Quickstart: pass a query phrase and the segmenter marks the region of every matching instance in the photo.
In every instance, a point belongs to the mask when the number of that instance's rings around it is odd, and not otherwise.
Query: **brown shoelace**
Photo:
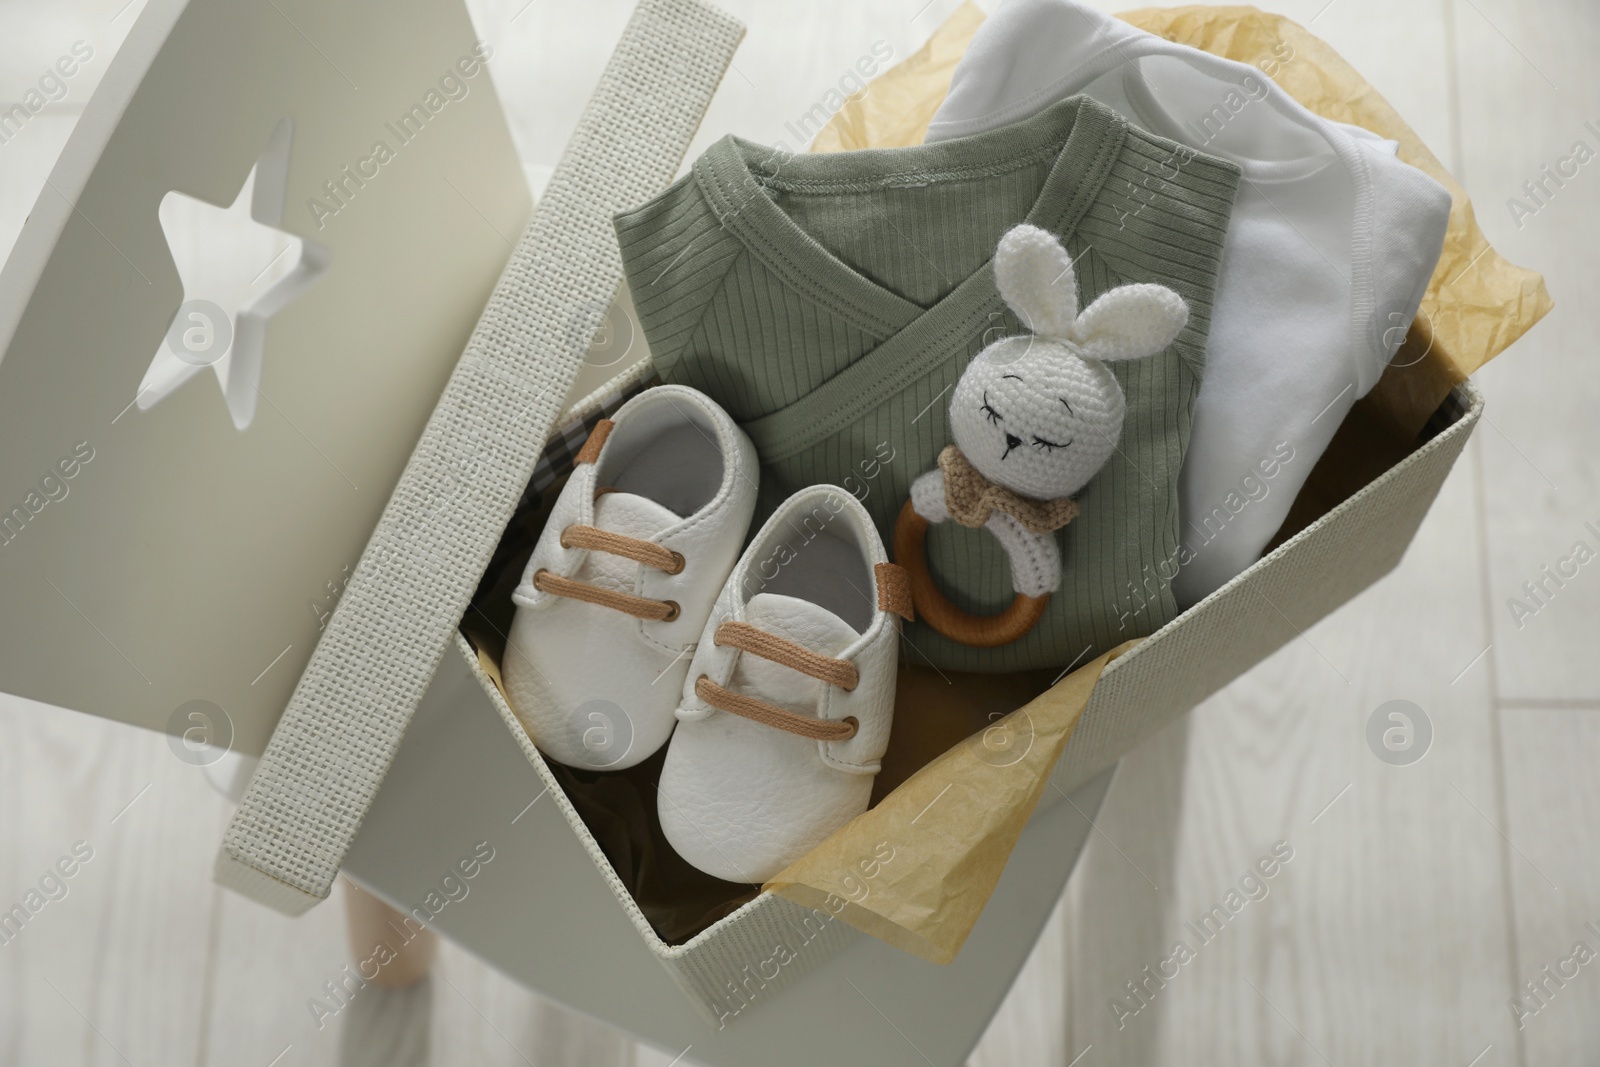
[[[561,577],[541,568],[534,576],[533,585],[539,591],[606,607],[649,621],[673,621],[678,617],[680,608],[676,601],[651,599],[604,588],[585,582]],[[573,525],[562,531],[559,542],[563,547],[605,552],[624,557],[673,575],[683,572],[686,561],[682,554],[655,543],[585,525]]]
[[[766,632],[745,622],[723,622],[713,634],[713,643],[720,647],[733,647],[790,668],[847,691],[854,690],[859,682],[859,673],[854,664],[844,660],[823,656],[792,641]],[[721,710],[810,739],[826,741],[847,741],[859,731],[858,719],[850,717],[838,722],[817,719],[792,712],[760,699],[732,692],[701,675],[696,681],[695,690],[703,701]]]

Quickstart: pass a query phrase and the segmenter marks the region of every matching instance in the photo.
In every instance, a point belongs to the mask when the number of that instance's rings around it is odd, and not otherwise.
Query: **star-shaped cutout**
[[[142,412],[150,409],[209,366],[215,373],[235,428],[242,431],[251,423],[256,409],[267,320],[316,282],[328,267],[327,251],[279,229],[284,214],[292,124],[286,117],[278,124],[231,205],[222,208],[173,190],[163,198],[158,215],[183,285],[184,298],[141,383],[136,402]]]

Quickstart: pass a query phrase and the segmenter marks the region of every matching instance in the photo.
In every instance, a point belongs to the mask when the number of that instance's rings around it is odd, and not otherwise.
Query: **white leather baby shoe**
[[[541,753],[565,765],[592,770],[629,768],[655,753],[669,737],[693,650],[747,534],[756,501],[758,464],[753,444],[720,407],[699,391],[668,385],[645,390],[597,425],[581,450],[512,598],[518,608],[503,663],[503,680],[511,705]]]
[[[865,810],[889,736],[895,691],[899,625],[896,613],[909,619],[911,599],[904,571],[888,562],[883,544],[864,507],[846,490],[823,484],[801,491],[779,507],[741,557],[711,614],[691,667],[659,784],[659,812],[665,836],[676,851],[696,869],[730,881],[760,884]]]

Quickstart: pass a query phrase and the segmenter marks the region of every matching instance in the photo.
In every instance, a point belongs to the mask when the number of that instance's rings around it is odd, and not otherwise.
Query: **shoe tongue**
[[[763,631],[792,641],[822,655],[837,656],[860,637],[859,633],[837,615],[823,607],[810,601],[781,594],[759,593],[746,602],[745,621]]]
[[[614,491],[600,495],[594,505],[594,525],[599,529],[645,540],[651,539],[665,529],[682,521],[678,515],[652,500],[635,494]],[[596,583],[631,593],[641,564],[625,557],[606,552],[591,551],[572,577]]]
[[[619,491],[612,491],[599,496],[594,504],[595,524],[599,529],[644,539],[648,539],[667,527],[680,521],[681,517],[662,505],[643,496]]]

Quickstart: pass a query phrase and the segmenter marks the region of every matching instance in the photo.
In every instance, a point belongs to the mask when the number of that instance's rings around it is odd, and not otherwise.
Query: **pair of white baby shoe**
[[[900,615],[910,617],[910,595],[903,571],[888,561],[880,538],[861,502],[843,489],[821,484],[784,501],[741,554],[757,501],[758,463],[753,444],[720,407],[697,390],[664,385],[641,392],[591,432],[512,597],[518,608],[502,668],[511,705],[542,754],[573,768],[620,771],[669,745],[658,787],[660,823],[671,846],[695,868],[733,882],[759,883],[768,879],[866,809],[892,722]]]

